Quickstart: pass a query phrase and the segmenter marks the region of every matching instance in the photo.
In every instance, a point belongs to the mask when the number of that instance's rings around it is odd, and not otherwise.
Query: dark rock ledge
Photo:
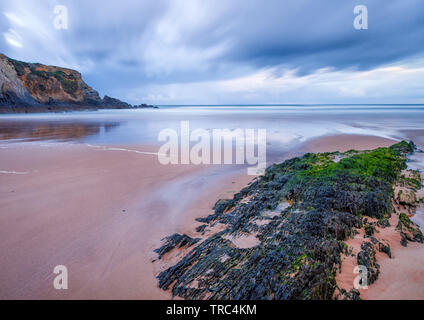
[[[387,227],[388,219],[394,211],[393,204],[394,192],[392,186],[400,179],[402,171],[406,168],[407,155],[414,152],[414,143],[402,142],[391,147],[362,152],[352,151],[344,153],[307,154],[300,158],[294,158],[268,168],[265,175],[257,179],[230,200],[219,200],[215,206],[213,215],[196,220],[204,224],[196,229],[202,233],[219,223],[225,225],[225,230],[213,234],[202,241],[183,235],[174,235],[167,239],[165,245],[156,251],[160,257],[178,247],[189,245],[186,253],[181,260],[158,275],[159,287],[165,290],[171,289],[173,295],[189,299],[359,299],[359,292],[355,290],[347,292],[338,288],[335,278],[341,267],[341,254],[350,254],[349,249],[344,241],[358,232],[363,227],[369,240],[365,241],[357,257],[358,263],[367,266],[370,282],[374,282],[380,272],[375,257],[376,250],[391,254],[388,244],[373,237],[374,227]],[[399,231],[405,234],[404,241],[424,241],[421,232],[406,216],[400,219]],[[246,246],[241,246],[233,239],[242,239],[247,236],[257,238],[259,242]],[[378,218],[375,226],[363,217]]]

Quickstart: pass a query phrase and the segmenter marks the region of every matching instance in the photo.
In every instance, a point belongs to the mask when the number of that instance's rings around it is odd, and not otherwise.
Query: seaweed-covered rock
[[[401,213],[399,216],[399,221],[397,227],[397,228],[400,232],[401,236],[401,244],[406,247],[408,241],[412,242],[416,242],[423,243],[424,238],[422,233],[418,225],[417,225],[409,219],[409,218],[405,213]]]
[[[158,259],[160,259],[167,253],[176,247],[181,248],[185,247],[189,248],[190,247],[199,241],[200,241],[200,238],[198,238],[194,239],[186,235],[174,234],[162,240],[166,240],[165,244],[161,247],[153,251],[158,254]]]
[[[371,236],[373,235],[375,231],[375,227],[370,224],[367,223],[364,227],[365,231],[365,233],[367,236]]]
[[[196,245],[175,265],[158,274],[159,288],[172,290],[173,295],[189,299],[334,299],[337,287],[335,276],[341,265],[341,254],[348,251],[344,241],[355,234],[357,229],[368,225],[367,235],[375,244],[364,242],[357,256],[358,264],[368,267],[369,284],[378,278],[379,268],[375,258],[376,248],[390,256],[390,247],[373,236],[377,224],[389,225],[388,220],[392,211],[393,185],[406,167],[406,154],[414,150],[413,144],[402,142],[391,147],[362,152],[352,151],[343,154],[337,153],[337,162],[333,153],[309,154],[270,166],[264,175],[254,181],[230,200],[221,200],[216,203],[213,214],[196,220],[205,224],[197,229],[202,233],[206,227],[219,223],[224,225],[225,229],[212,235]],[[359,299],[359,291],[344,292],[343,297],[349,299]],[[168,251],[180,243],[178,239],[164,246],[161,252]],[[361,222],[363,216],[378,218],[378,223]],[[419,239],[417,234],[411,238]]]
[[[418,204],[417,199],[415,194],[416,193],[411,190],[401,190],[398,192],[397,199],[398,203],[402,205],[412,206],[416,206]]]
[[[358,253],[357,257],[357,261],[358,265],[361,265],[366,267],[367,268],[368,280],[368,284],[373,284],[377,279],[380,272],[380,267],[377,263],[375,255],[376,255],[376,251],[373,245],[369,242],[364,242],[361,246],[362,250]]]
[[[166,289],[173,283],[172,290],[173,294],[189,299],[311,299],[331,299],[336,285],[334,278],[336,270],[335,266],[340,264],[340,254],[344,249],[343,243],[336,238],[346,239],[350,229],[357,221],[354,217],[341,213],[310,211],[303,211],[292,209],[283,216],[275,219],[261,229],[257,236],[261,240],[261,244],[252,248],[239,248],[225,237],[229,232],[221,232],[210,238],[196,247],[176,265],[158,275],[160,288]],[[194,278],[198,282],[198,288],[191,287]],[[288,223],[282,223],[285,219]]]
[[[196,232],[203,233],[208,225],[206,224],[202,224],[204,225],[199,226],[196,228]]]
[[[345,289],[340,289],[340,290],[336,297],[334,298],[337,300],[361,300],[359,291],[355,289],[351,289],[350,291],[346,291]]]
[[[382,228],[385,228],[390,227],[390,223],[388,219],[386,217],[382,217],[384,218],[379,219],[377,223],[378,226]]]
[[[379,251],[387,254],[390,259],[391,257],[391,250],[390,245],[387,241],[383,240],[382,240],[378,242],[378,249]]]

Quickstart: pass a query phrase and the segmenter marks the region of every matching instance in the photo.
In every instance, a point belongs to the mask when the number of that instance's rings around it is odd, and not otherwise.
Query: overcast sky
[[[70,67],[81,72],[85,81],[103,95],[108,94],[132,103],[175,104],[256,104],[303,103],[424,103],[424,0],[418,0],[227,0],[120,0],[112,1],[98,0],[2,0],[0,4],[0,52],[18,60]],[[369,15],[368,30],[356,30],[353,25],[355,5],[367,5]],[[68,10],[68,29],[56,29],[53,22],[55,5],[65,5]]]

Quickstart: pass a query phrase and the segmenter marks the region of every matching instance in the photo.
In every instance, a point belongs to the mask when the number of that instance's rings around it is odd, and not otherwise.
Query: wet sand
[[[158,271],[152,261],[156,256],[152,250],[158,247],[162,238],[176,232],[196,236],[194,228],[201,225],[193,219],[211,214],[214,203],[221,198],[229,198],[249,183],[254,177],[247,175],[245,168],[184,165],[162,166],[154,154],[158,148],[151,146],[115,146],[115,150],[90,147],[82,144],[10,144],[0,148],[0,189],[0,299],[171,299],[170,293],[158,289],[155,277]],[[366,136],[342,135],[324,137],[307,142],[293,153],[330,151],[355,149],[370,149],[395,143],[388,139]],[[59,290],[53,289],[53,270],[56,265],[66,265],[69,272],[69,290]],[[382,266],[382,272],[390,276],[390,270]]]
[[[376,256],[377,262],[380,266],[380,273],[377,281],[366,289],[360,289],[361,299],[370,300],[424,300],[424,245],[419,243],[409,243],[406,248],[400,245],[401,238],[400,233],[395,230],[398,222],[398,215],[392,215],[390,222],[391,226],[387,228],[378,228],[378,233],[375,234],[375,238],[387,240],[391,248],[392,257],[390,258],[384,253],[377,251]],[[346,242],[353,251],[354,256],[342,256],[343,261],[341,273],[337,274],[336,279],[339,286],[347,290],[352,289],[354,280],[358,275],[354,273],[354,269],[357,265],[356,257],[361,248],[361,244],[365,241],[363,229],[362,232]]]
[[[162,166],[154,155],[91,148],[84,145],[48,144],[44,145],[13,144],[8,148],[0,148],[1,168],[0,187],[0,299],[169,299],[170,295],[157,288],[154,266],[151,262],[154,248],[158,247],[162,238],[174,232],[181,232],[185,227],[194,225],[194,218],[207,213],[218,198],[225,195],[222,191],[238,190],[252,178],[240,173],[240,179],[219,168],[208,168],[189,165],[179,166]],[[69,273],[69,289],[60,291],[53,288],[53,270],[56,265],[66,265]],[[194,199],[203,196],[207,201],[197,202],[197,211],[189,208]],[[154,152],[155,148],[137,146],[130,150]]]
[[[343,134],[345,135],[337,135],[325,136],[309,140],[301,146],[300,145],[299,151],[304,152],[309,152],[313,153],[320,152],[344,152],[348,151],[352,149],[359,150],[369,150],[374,149],[380,147],[387,147],[392,145],[398,141],[390,139],[375,136],[355,135]]]
[[[376,256],[377,262],[380,266],[380,273],[377,281],[366,289],[360,289],[361,299],[370,300],[424,300],[424,244],[408,242],[407,248],[400,245],[401,238],[400,233],[396,229],[399,219],[399,215],[393,214],[389,221],[391,226],[387,228],[377,228],[377,232],[374,236],[378,239],[383,239],[387,241],[390,246],[392,257],[390,258],[384,253],[377,251]],[[346,241],[347,245],[353,249],[353,256],[342,256],[343,261],[341,273],[337,274],[336,281],[341,288],[348,290],[352,289],[354,280],[359,275],[354,273],[354,269],[357,265],[357,255],[360,250],[361,244],[367,239],[364,239],[364,232],[362,229],[361,232],[353,238]],[[424,207],[419,207],[411,220],[420,226],[424,234]],[[417,153],[410,157],[414,161],[409,163],[409,167],[415,170],[417,169],[422,170],[422,156]],[[423,189],[417,191],[417,196],[422,197]],[[416,141],[421,141],[415,136],[410,136],[411,140]],[[373,219],[368,218],[371,222]]]
[[[384,239],[388,241],[391,247],[392,255],[391,259],[384,253],[378,252],[376,253],[377,262],[380,266],[380,275],[376,282],[365,289],[360,290],[362,299],[369,300],[420,300],[424,299],[424,245],[417,243],[409,243],[407,248],[401,246],[400,242],[401,238],[399,232],[395,230],[399,218],[394,214],[390,220],[391,227],[384,229],[380,229],[376,236],[379,239]],[[389,146],[397,141],[384,138],[376,137],[359,138],[362,136],[348,135],[332,136],[323,137],[311,140],[300,147],[300,151],[311,152],[330,152],[337,151],[344,152],[350,149],[365,150]],[[336,276],[336,280],[340,287],[349,290],[353,288],[353,281],[358,275],[353,272],[357,265],[356,256],[364,239],[364,234],[361,233],[346,242],[354,251],[354,256],[343,257],[342,272]],[[422,207],[412,219],[415,222],[419,224],[424,233],[424,212]],[[422,141],[415,133],[421,134],[423,131],[410,132],[408,138],[419,143]]]

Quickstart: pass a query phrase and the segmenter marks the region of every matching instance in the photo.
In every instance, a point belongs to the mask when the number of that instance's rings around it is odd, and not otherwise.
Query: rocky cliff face
[[[74,70],[52,66],[48,66],[36,63],[28,63],[14,60],[0,53],[0,112],[15,112],[48,111],[75,109],[123,108],[129,108],[133,106],[119,100],[106,96],[102,99],[97,92],[83,81],[80,73]]]

